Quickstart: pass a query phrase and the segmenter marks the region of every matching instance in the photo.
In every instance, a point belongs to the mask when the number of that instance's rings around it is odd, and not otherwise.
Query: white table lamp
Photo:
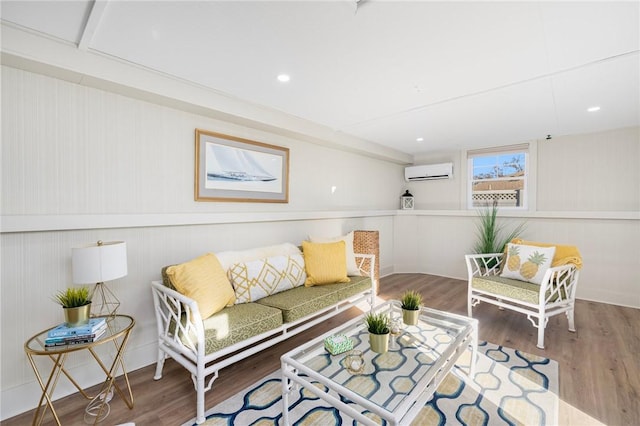
[[[92,293],[92,301],[91,316],[107,315],[111,316],[115,315],[120,303],[113,293],[106,287],[105,282],[117,279],[127,275],[127,262],[126,243],[121,241],[107,242],[98,241],[95,245],[78,248],[72,248],[72,261],[73,283],[78,284],[96,284]]]

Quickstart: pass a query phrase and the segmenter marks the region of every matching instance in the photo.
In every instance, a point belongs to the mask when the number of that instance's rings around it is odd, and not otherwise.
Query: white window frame
[[[478,157],[502,155],[515,154],[524,154],[524,174],[523,178],[524,183],[524,187],[521,193],[521,206],[505,206],[500,208],[518,211],[529,210],[530,206],[530,201],[532,174],[531,172],[534,161],[530,161],[535,155],[535,145],[528,143],[513,145],[475,150],[470,150],[466,152],[467,166],[466,191],[466,201],[467,209],[472,210],[479,208],[473,205],[473,184],[474,180],[473,165],[473,159]],[[532,156],[532,150],[534,155]]]

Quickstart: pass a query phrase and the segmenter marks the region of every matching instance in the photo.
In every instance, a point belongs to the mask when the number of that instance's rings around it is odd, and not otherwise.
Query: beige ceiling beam
[[[409,154],[383,146],[271,108],[248,102],[218,91],[163,73],[152,70],[90,49],[82,50],[72,43],[62,41],[24,30],[2,21],[2,64],[92,87],[198,114],[240,125],[296,139],[398,164],[411,164],[414,158]]]
[[[87,50],[89,45],[93,38],[97,30],[97,28],[101,20],[108,3],[108,0],[94,0],[78,44],[78,49],[83,50]]]

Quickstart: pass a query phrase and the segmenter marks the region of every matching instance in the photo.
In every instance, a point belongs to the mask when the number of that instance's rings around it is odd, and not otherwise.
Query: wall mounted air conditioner
[[[410,166],[405,168],[405,179],[407,182],[412,181],[428,180],[445,179],[449,179],[453,177],[453,163],[443,163],[439,164],[424,165]]]

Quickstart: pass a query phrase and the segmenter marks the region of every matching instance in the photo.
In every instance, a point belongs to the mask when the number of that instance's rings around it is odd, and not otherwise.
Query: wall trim
[[[497,213],[499,217],[527,218],[538,219],[567,219],[618,220],[640,220],[640,211],[534,211],[521,211],[502,209]],[[397,210],[397,216],[448,216],[473,217],[477,216],[476,210]]]
[[[174,226],[271,222],[309,220],[394,216],[396,210],[350,210],[348,211],[319,211],[297,212],[236,212],[214,213],[170,214],[125,214],[103,215],[6,215],[0,216],[0,233],[38,232],[80,230]]]
[[[194,213],[188,214],[133,214],[85,215],[0,215],[0,233],[38,232],[80,230],[175,226],[244,223],[255,223],[306,220],[336,219],[393,216],[433,216],[474,217],[478,214],[474,211],[459,210],[349,210],[343,211],[255,212]],[[567,212],[529,212],[501,211],[499,215],[503,217],[546,219],[589,220],[627,220],[640,221],[640,212],[631,211],[623,212],[591,212],[585,211]]]

